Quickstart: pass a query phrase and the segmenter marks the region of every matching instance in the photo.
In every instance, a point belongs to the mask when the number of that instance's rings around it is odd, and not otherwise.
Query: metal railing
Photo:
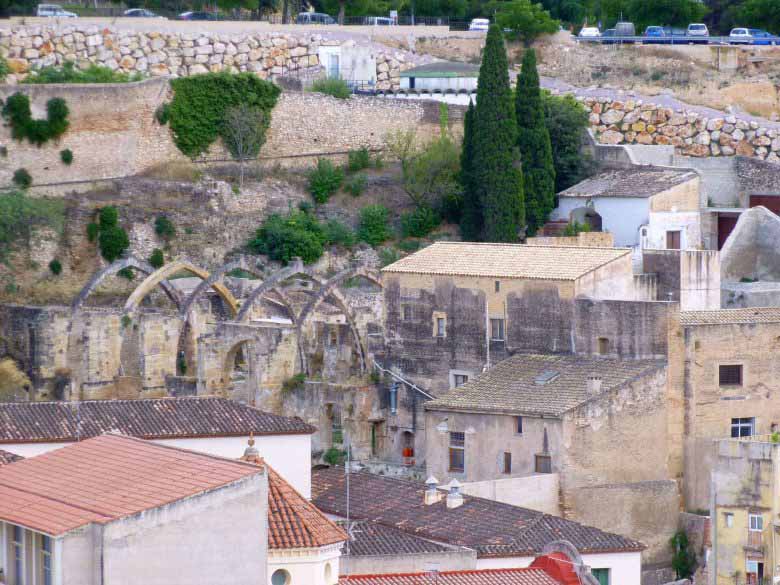
[[[747,546],[754,549],[762,549],[763,545],[763,534],[761,531],[753,530],[748,530]]]
[[[648,36],[603,36],[597,37],[574,37],[577,42],[610,45],[636,44],[651,45],[685,45],[696,44],[726,46],[763,46],[780,45],[780,36],[763,37],[749,41],[734,41],[728,36],[713,36],[701,37],[682,35],[672,35],[660,37]]]

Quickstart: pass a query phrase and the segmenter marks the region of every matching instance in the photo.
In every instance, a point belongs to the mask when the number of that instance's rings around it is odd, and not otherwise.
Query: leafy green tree
[[[391,237],[391,233],[388,224],[388,209],[382,205],[369,205],[361,209],[358,230],[358,235],[359,239],[373,246],[377,246]]]
[[[260,108],[241,103],[228,109],[225,113],[224,124],[221,134],[222,140],[234,159],[238,161],[239,167],[239,189],[243,188],[244,176],[244,166],[246,161],[257,158],[266,139],[267,124],[264,122],[265,114]]]
[[[555,171],[555,192],[557,193],[573,185],[587,177],[591,170],[593,163],[590,157],[581,151],[581,146],[589,123],[587,111],[572,95],[557,96],[543,91],[542,98],[546,123],[551,141],[553,160]]]
[[[522,171],[518,168],[516,152],[517,130],[509,80],[507,58],[501,31],[498,25],[492,24],[488,32],[478,82],[477,99],[473,124],[473,157],[472,161],[474,191],[482,207],[483,227],[481,236],[485,241],[500,242],[512,242],[517,240],[519,230],[525,223]]]
[[[586,12],[586,8],[580,0],[542,0],[542,5],[550,14],[554,18],[568,23],[579,24],[583,22]]]
[[[675,571],[678,579],[687,579],[692,575],[695,569],[696,561],[695,556],[689,548],[689,541],[685,532],[679,531],[670,540],[670,546],[673,552],[672,563],[672,567]]]
[[[162,267],[165,264],[163,251],[159,248],[155,248],[152,253],[149,259],[149,263],[153,268],[158,269]]]
[[[273,214],[266,219],[262,226],[258,229],[254,238],[248,242],[248,249],[257,254],[266,254],[273,260],[280,261],[286,264],[295,257],[299,257],[306,263],[316,262],[323,253],[326,237],[322,227],[314,216],[302,211],[295,211],[284,217],[278,214]]]
[[[780,32],[780,3],[775,0],[746,0],[740,11],[741,15],[749,25],[768,29],[775,33]]]
[[[461,217],[460,225],[462,238],[467,241],[478,240],[481,235],[483,222],[481,205],[474,181],[474,170],[473,166],[474,150],[474,126],[475,108],[471,99],[464,118],[464,133],[461,152],[461,171],[459,176],[463,194]]]
[[[518,143],[522,161],[527,222],[529,235],[533,235],[545,223],[554,207],[555,189],[555,174],[550,137],[546,124],[536,60],[536,52],[532,49],[527,49],[523,56],[521,72],[517,79],[515,102],[518,133]]]
[[[509,31],[507,37],[522,41],[526,46],[530,46],[535,39],[544,34],[553,34],[559,30],[560,23],[551,17],[549,12],[543,8],[542,4],[535,4],[528,0],[512,0],[508,2],[502,2],[497,5],[496,20],[503,29]]]
[[[628,14],[635,25],[638,31],[643,31],[647,26],[652,25],[686,26],[692,22],[701,22],[708,9],[700,0],[631,0],[628,9]]]

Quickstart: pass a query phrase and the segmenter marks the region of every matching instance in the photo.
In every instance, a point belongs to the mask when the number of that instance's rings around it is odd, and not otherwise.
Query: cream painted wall
[[[584,563],[592,569],[605,568],[610,569],[610,585],[640,585],[641,579],[641,552],[621,552],[614,553],[583,554],[582,558]],[[529,566],[533,562],[534,557],[528,556],[524,557],[486,558],[477,560],[477,569],[520,568]]]
[[[338,582],[339,572],[339,560],[341,553],[342,542],[328,547],[295,549],[268,549],[268,575],[267,580],[269,585],[273,585],[271,580],[274,572],[281,569],[289,573],[289,581],[284,585],[334,585]]]
[[[311,499],[311,435],[305,434],[293,435],[267,435],[255,437],[255,446],[262,457],[289,483],[307,499]],[[247,446],[248,436],[236,437],[212,437],[156,440],[157,443],[232,459],[236,459],[242,456]],[[25,457],[32,457],[71,444],[67,442],[58,443],[16,443],[0,444],[0,448]]]

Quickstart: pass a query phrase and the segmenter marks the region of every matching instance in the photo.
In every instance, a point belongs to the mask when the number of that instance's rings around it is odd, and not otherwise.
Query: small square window
[[[491,329],[490,334],[491,340],[499,341],[503,341],[505,338],[505,319],[492,318],[494,319],[490,319],[490,323]]]
[[[517,416],[516,419],[516,433],[519,434],[523,434],[523,417],[521,416]]]
[[[755,417],[750,417],[748,418],[731,418],[731,437],[733,438],[746,437],[755,435]]]
[[[551,456],[542,454],[537,454],[535,457],[535,473],[552,473],[552,465]]]
[[[468,382],[468,378],[469,379],[468,375],[462,374],[453,374],[453,376],[454,386],[457,387],[461,386]]]
[[[749,514],[749,530],[755,532],[759,532],[763,531],[763,516],[758,514]]]
[[[719,385],[724,386],[742,386],[743,375],[742,365],[719,365]]]
[[[500,280],[499,282],[498,280],[494,282],[494,289],[496,293],[500,292]]]

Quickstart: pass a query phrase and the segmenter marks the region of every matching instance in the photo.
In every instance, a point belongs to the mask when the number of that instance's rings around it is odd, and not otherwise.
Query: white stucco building
[[[633,247],[637,251],[644,249],[698,249],[702,247],[700,176],[694,170],[642,165],[624,168],[606,169],[557,194],[559,206],[552,212],[550,220],[554,222],[588,222],[594,230],[608,231],[613,234],[615,247]]]
[[[266,469],[251,464],[178,449],[114,434],[106,434],[23,460],[0,466],[0,583],[31,585],[209,585],[266,585],[268,485]]]
[[[130,436],[154,441],[165,445],[233,459],[243,453],[250,435],[254,436],[256,446],[262,457],[280,473],[295,489],[308,498],[311,493],[311,436],[316,429],[300,419],[276,415],[223,398],[206,396],[196,397],[97,401],[0,403],[0,449],[25,457],[31,457],[63,447],[78,440],[114,431]]]

